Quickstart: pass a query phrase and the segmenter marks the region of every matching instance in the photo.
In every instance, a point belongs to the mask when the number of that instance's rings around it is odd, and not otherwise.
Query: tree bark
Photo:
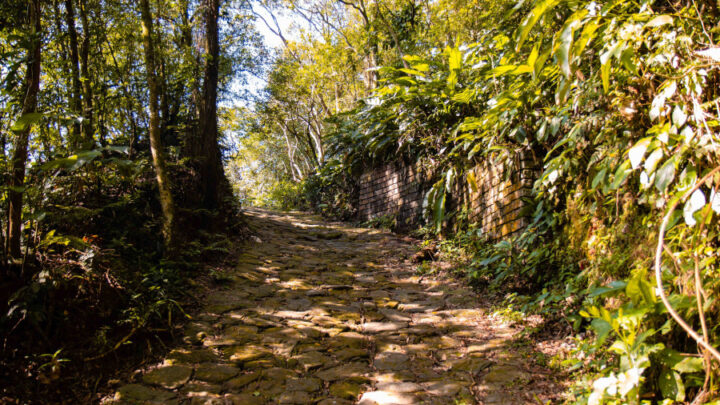
[[[9,230],[8,241],[10,257],[21,258],[21,231],[22,219],[23,191],[21,190],[24,185],[25,169],[28,156],[28,149],[30,126],[28,126],[17,132],[17,134],[12,161],[12,172],[10,181],[9,202]],[[37,112],[37,101],[39,89],[41,62],[41,0],[31,0],[28,5],[29,11],[31,46],[28,50],[28,61],[24,88],[25,92],[21,116]]]
[[[80,48],[80,67],[82,76],[81,80],[83,91],[83,114],[82,129],[83,133],[82,146],[85,149],[90,149],[94,147],[93,97],[92,82],[89,72],[90,29],[87,11],[87,0],[80,0],[80,13],[83,30],[83,39]]]
[[[204,0],[205,38],[204,44],[205,56],[204,77],[199,118],[200,156],[196,156],[200,162],[203,202],[204,208],[212,210],[220,208],[225,197],[229,197],[227,180],[224,175],[218,141],[217,102],[219,71],[219,39],[218,24],[220,0]]]
[[[79,117],[84,115],[82,111],[81,98],[82,92],[80,76],[78,38],[75,23],[75,17],[73,0],[65,0],[66,18],[66,22],[68,33],[69,41],[71,77],[71,88],[69,92],[70,98],[70,107],[73,113]],[[77,149],[80,143],[81,131],[80,123],[77,120],[73,125],[73,131],[70,137],[69,142],[72,149]]]
[[[158,86],[155,68],[155,56],[153,36],[153,22],[150,11],[149,0],[140,0],[141,9],[142,31],[149,95],[149,108],[150,112],[149,129],[150,146],[155,170],[163,216],[163,233],[166,251],[172,251],[175,246],[175,207],[171,192],[170,184],[166,169],[165,155],[162,143],[159,124],[158,91]]]

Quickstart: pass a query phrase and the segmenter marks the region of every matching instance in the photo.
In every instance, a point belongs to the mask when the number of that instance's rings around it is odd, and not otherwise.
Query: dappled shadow
[[[479,298],[467,288],[451,280],[416,275],[408,259],[414,252],[413,245],[385,231],[351,228],[338,223],[330,224],[306,214],[250,210],[251,223],[257,236],[232,273],[223,275],[228,282],[205,299],[206,305],[184,329],[184,345],[173,350],[163,363],[137,376],[135,383],[119,386],[115,397],[104,402],[123,403],[335,404],[486,403],[532,403],[531,375],[525,371],[525,363],[511,354],[512,330],[491,323],[479,304]]]

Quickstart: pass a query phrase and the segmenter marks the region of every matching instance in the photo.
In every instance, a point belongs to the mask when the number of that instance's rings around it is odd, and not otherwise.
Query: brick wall
[[[532,185],[538,175],[537,165],[529,154],[517,155],[512,165],[506,166],[487,160],[472,169],[476,179],[477,190],[472,190],[466,181],[461,181],[457,193],[462,196],[452,203],[450,209],[456,209],[458,204],[466,204],[470,207],[469,221],[478,223],[481,230],[493,240],[505,238],[525,228],[529,223],[524,208],[526,204],[521,198],[531,196]],[[432,181],[426,181],[428,177],[418,166],[413,166],[398,162],[366,171],[360,178],[358,213],[359,220],[365,221],[387,215],[396,216],[398,230],[408,230],[416,227],[423,223],[422,212],[422,204],[425,194],[432,185]]]
[[[359,189],[358,218],[364,221],[388,215],[395,216],[398,230],[406,230],[418,226],[422,223],[422,203],[426,189],[423,184],[424,176],[418,166],[398,162],[388,164],[365,172],[360,178]]]
[[[538,175],[537,166],[530,155],[519,155],[507,171],[505,165],[495,163],[491,161],[484,161],[473,169],[477,185],[477,192],[469,191],[467,201],[470,208],[470,221],[478,223],[481,230],[493,240],[505,238],[522,230],[529,224],[529,220],[524,209],[527,204],[522,198],[531,196],[533,183]]]

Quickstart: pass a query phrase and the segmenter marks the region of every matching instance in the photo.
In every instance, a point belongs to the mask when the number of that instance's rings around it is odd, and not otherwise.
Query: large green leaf
[[[627,284],[625,291],[627,295],[632,301],[636,305],[643,303],[649,304],[653,304],[656,302],[656,298],[653,292],[651,284],[645,279],[645,272],[641,272],[633,277]]]
[[[702,358],[698,357],[686,357],[680,361],[675,364],[672,368],[677,371],[681,373],[694,373],[703,371],[704,367],[704,362]]]
[[[661,392],[664,398],[670,399],[681,402],[685,400],[685,388],[680,374],[671,370],[664,369],[661,373],[658,379],[658,384]]]
[[[624,182],[630,173],[631,169],[630,161],[626,160],[617,168],[615,173],[613,182],[611,186],[611,189],[615,190],[619,188]]]
[[[453,48],[449,47],[445,49],[448,54],[448,63],[450,71],[461,69],[462,65],[462,52],[457,48]]]
[[[589,43],[595,38],[595,34],[599,26],[598,22],[600,18],[596,18],[589,21],[584,24],[583,29],[578,39],[574,42],[572,51],[574,55],[581,55]]]
[[[675,161],[674,156],[666,161],[656,173],[655,186],[659,192],[664,193],[669,185],[673,180],[675,176]]]
[[[101,150],[87,150],[65,158],[56,159],[46,163],[41,166],[42,170],[64,169],[72,171],[75,170],[92,161],[103,154]]]
[[[28,113],[23,115],[12,125],[10,129],[17,132],[25,130],[30,126],[36,123],[43,117],[43,113],[34,112],[32,113]]]
[[[561,0],[541,0],[535,3],[535,6],[530,13],[525,18],[521,24],[516,34],[516,50],[519,51],[530,32],[535,25],[544,14],[558,4]]]
[[[612,330],[611,324],[606,321],[602,319],[596,318],[591,323],[592,328],[595,330],[597,337],[598,344],[602,344],[606,339]]]
[[[645,24],[645,28],[653,28],[663,26],[661,25],[672,24],[673,22],[673,17],[668,15],[660,15],[653,18],[653,19],[649,21]]]
[[[588,295],[589,298],[598,296],[602,296],[614,293],[625,289],[627,285],[627,282],[621,280],[617,280],[610,283],[606,286],[594,288]]]
[[[439,232],[442,226],[443,220],[444,222],[445,206],[446,194],[441,188],[437,194],[434,205],[433,213],[437,231]]]
[[[571,69],[572,57],[571,51],[573,42],[575,29],[580,26],[582,17],[583,19],[588,13],[588,9],[581,9],[572,15],[565,24],[558,35],[555,39],[554,53],[561,72],[569,79],[572,73]]]

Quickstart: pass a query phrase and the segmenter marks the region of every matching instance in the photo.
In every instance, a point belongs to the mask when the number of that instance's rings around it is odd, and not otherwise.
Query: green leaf
[[[636,74],[637,68],[635,61],[633,59],[634,54],[635,56],[635,51],[630,48],[625,48],[620,55],[620,61],[624,68],[631,73]]]
[[[560,32],[558,37],[555,38],[556,42],[554,49],[554,53],[561,72],[568,78],[572,75],[571,68],[572,56],[571,51],[575,30],[580,24],[580,20],[588,14],[588,10],[584,8],[576,12],[569,18]]]
[[[434,219],[436,226],[438,233],[441,229],[444,218],[445,210],[445,204],[446,194],[440,189],[439,195],[435,202],[434,207]]]
[[[455,172],[456,174],[454,167],[452,167],[447,171],[446,175],[445,184],[445,188],[446,192],[450,193],[453,191],[452,188],[454,184]]]
[[[659,192],[664,193],[675,176],[675,159],[670,157],[665,163],[656,173],[655,186]]]
[[[681,402],[685,400],[685,388],[680,374],[672,370],[664,369],[661,373],[658,379],[658,384],[661,392],[664,398],[670,399]]]
[[[664,155],[662,148],[657,148],[649,155],[645,161],[644,167],[648,175],[652,174],[655,170],[658,164]]]
[[[35,112],[31,113],[27,113],[23,115],[9,128],[13,131],[18,132],[26,130],[27,128],[36,123],[43,117],[42,113]]]
[[[597,337],[597,343],[600,344],[604,343],[609,334],[612,330],[611,324],[604,320],[596,318],[591,323],[592,328],[595,330]]]
[[[615,190],[621,186],[628,176],[631,171],[630,161],[626,160],[618,167],[614,175],[614,179],[611,185],[611,189]]]
[[[656,298],[653,292],[652,287],[649,282],[645,278],[645,272],[641,272],[633,277],[628,283],[625,290],[626,294],[632,301],[636,305],[637,305],[643,302],[647,304],[653,304],[656,302]]]
[[[478,191],[478,186],[475,175],[474,171],[470,170],[467,174],[467,179],[469,186],[470,184],[471,190],[475,193],[479,192]]]
[[[519,67],[515,65],[501,65],[496,67],[486,74],[485,76],[489,78],[489,77],[500,76],[513,72]]]
[[[420,76],[424,77],[424,73],[420,71],[414,69],[402,68],[398,69],[398,70],[409,75],[414,76]]]
[[[589,298],[611,294],[618,291],[624,290],[627,286],[627,282],[620,280],[616,280],[603,287],[598,287],[592,290],[588,295]]]
[[[630,160],[633,170],[638,168],[642,162],[646,151],[653,137],[646,137],[637,142],[628,152],[628,156]]]
[[[604,93],[607,93],[609,90],[609,82],[612,58],[620,55],[626,45],[625,41],[618,41],[611,46],[607,51],[600,55],[601,69],[601,76],[603,87]]]
[[[544,14],[558,4],[561,0],[541,0],[536,3],[534,8],[526,17],[520,26],[516,35],[517,44],[516,45],[516,50],[519,51],[530,32],[535,25]]]
[[[673,19],[671,16],[667,15],[660,15],[647,22],[645,25],[645,28],[652,28],[657,27],[668,24],[672,24],[673,23]]]
[[[542,70],[544,66],[546,61],[550,55],[552,50],[553,49],[549,48],[541,54],[540,55],[537,59],[532,66],[533,68],[533,76],[535,79],[538,77]]]
[[[609,83],[610,69],[611,67],[610,62],[610,58],[608,58],[608,60],[601,65],[601,77],[603,88],[604,93],[608,93],[609,89]]]
[[[529,66],[534,66],[534,65],[538,58],[539,52],[539,43],[536,43],[533,47],[528,57],[527,64]]]
[[[446,51],[448,54],[448,62],[450,71],[461,69],[462,65],[462,54],[456,46],[455,48],[447,47]]]
[[[673,366],[672,369],[681,373],[692,373],[699,372],[703,371],[704,367],[704,363],[702,358],[696,357],[686,357]]]
[[[574,42],[573,49],[573,55],[580,55],[585,49],[595,36],[595,33],[599,27],[598,20],[600,18],[596,18],[591,20],[585,24],[578,40]]]
[[[680,105],[676,105],[673,110],[672,115],[672,120],[676,127],[680,128],[684,125],[687,120],[687,115],[683,109]]]
[[[73,171],[92,161],[103,154],[101,150],[90,150],[88,151],[84,151],[68,157],[53,160],[42,165],[40,170],[45,170],[64,169]]]

